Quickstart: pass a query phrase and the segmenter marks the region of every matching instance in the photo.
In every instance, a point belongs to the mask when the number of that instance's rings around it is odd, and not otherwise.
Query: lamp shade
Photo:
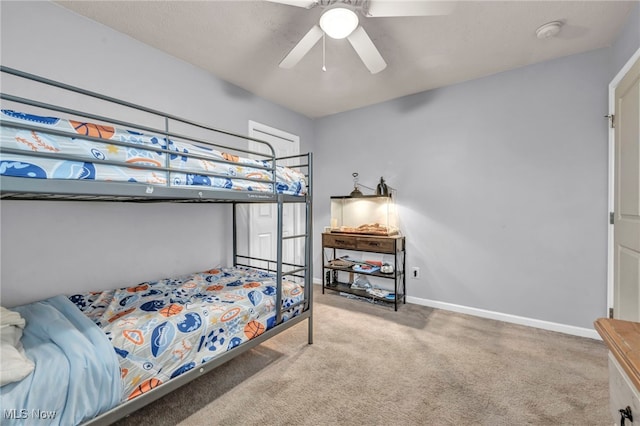
[[[357,28],[359,21],[357,14],[352,10],[342,7],[338,7],[325,11],[320,19],[319,24],[322,30],[330,37],[337,39],[343,39],[347,37]]]

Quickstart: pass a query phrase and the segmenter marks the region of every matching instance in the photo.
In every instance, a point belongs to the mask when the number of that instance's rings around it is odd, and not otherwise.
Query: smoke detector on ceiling
[[[536,31],[536,35],[538,39],[545,39],[555,37],[559,33],[561,28],[563,24],[561,21],[554,21],[545,24],[539,27]]]

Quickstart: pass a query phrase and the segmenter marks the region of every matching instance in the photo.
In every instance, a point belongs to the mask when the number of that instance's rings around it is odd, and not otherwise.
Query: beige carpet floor
[[[323,294],[316,288],[314,304],[314,345],[307,345],[305,321],[124,419],[118,425],[362,425],[607,425],[612,423],[608,409],[607,349],[602,342],[409,304],[401,306],[397,313],[388,308],[346,298],[334,293]]]

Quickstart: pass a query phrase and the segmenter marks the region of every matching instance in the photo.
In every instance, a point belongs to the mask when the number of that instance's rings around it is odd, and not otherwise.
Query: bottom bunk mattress
[[[27,321],[23,337],[26,354],[36,365],[34,372],[21,381],[3,386],[0,390],[2,412],[17,413],[43,410],[56,413],[55,424],[77,424],[90,419],[122,402],[134,398],[259,335],[276,325],[276,294],[278,289],[275,275],[248,268],[221,268],[169,279],[146,282],[133,287],[55,298],[15,308]],[[301,313],[304,305],[295,305],[304,299],[303,286],[283,279],[282,286],[283,321]],[[52,359],[51,352],[59,352],[60,341],[70,346]],[[52,299],[59,313],[44,308]],[[68,392],[50,392],[65,388]],[[32,420],[26,415],[25,424]],[[17,414],[12,420],[21,420]]]

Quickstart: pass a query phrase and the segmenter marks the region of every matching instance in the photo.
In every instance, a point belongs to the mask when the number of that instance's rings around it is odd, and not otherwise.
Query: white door
[[[268,259],[276,262],[277,254],[276,250],[277,236],[277,205],[273,203],[253,204],[249,206],[249,256],[253,258]],[[274,149],[276,157],[284,157],[299,154],[300,149],[298,136],[249,120],[249,136],[269,143]],[[283,236],[297,235],[301,225],[299,204],[285,204],[283,211]],[[300,250],[302,241],[298,239],[287,239],[283,244],[283,262],[294,263],[300,263]],[[249,150],[268,153],[267,146],[250,140]],[[262,267],[269,267],[265,262],[251,261],[251,265]],[[286,160],[278,163],[280,165],[293,165],[296,160]]]
[[[614,133],[614,156],[615,160],[614,183],[613,263],[614,297],[614,318],[632,321],[640,321],[640,134],[640,61],[636,58],[635,62],[620,81],[615,90]]]

